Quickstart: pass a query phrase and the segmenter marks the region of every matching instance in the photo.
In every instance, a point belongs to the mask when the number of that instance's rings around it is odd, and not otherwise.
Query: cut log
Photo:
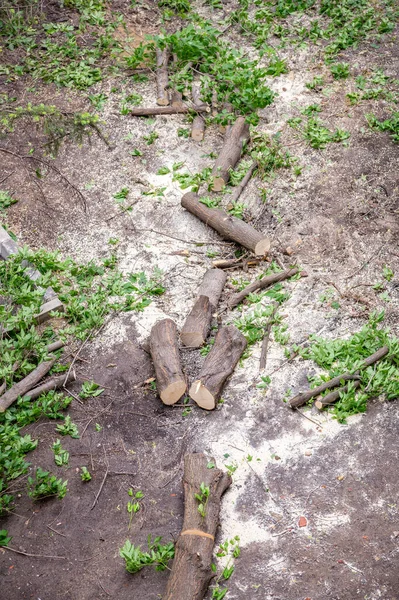
[[[0,397],[0,413],[2,413],[21,396],[25,395],[32,388],[44,377],[56,362],[57,358],[53,359],[42,363],[27,376],[13,386]]]
[[[231,325],[219,330],[216,336],[214,345],[205,360],[198,378],[191,386],[189,392],[190,397],[201,407],[207,410],[211,410],[215,408],[217,401],[221,394],[224,385],[227,379],[232,373],[247,345],[247,341],[240,331],[235,326]]]
[[[241,291],[232,295],[227,302],[227,306],[230,310],[236,306],[246,298],[249,294],[289,278],[297,274],[300,270],[296,267],[294,267],[285,271],[268,275],[262,278],[255,281],[249,285]],[[305,277],[305,274],[301,275]]]
[[[42,394],[46,393],[53,390],[59,389],[76,380],[76,376],[72,371],[68,377],[67,381],[65,383],[65,375],[56,376],[50,379],[44,383],[28,391],[23,397],[25,400],[28,399],[33,400],[37,398]]]
[[[303,405],[311,399],[319,395],[328,389],[340,386],[342,381],[358,380],[360,377],[360,370],[357,370],[355,373],[351,374],[349,372],[339,375],[328,381],[306,392],[303,392],[297,395],[293,398],[289,400],[288,405],[292,408],[297,408]],[[389,351],[388,346],[384,346],[364,360],[361,369],[368,367],[387,355]],[[320,400],[323,402],[324,398]]]
[[[191,311],[187,317],[183,326],[180,337],[182,342],[185,346],[198,348],[204,344],[209,334],[211,324],[212,316],[217,307],[227,276],[222,270],[214,269],[209,269],[206,273],[199,289],[198,295],[194,305]]]
[[[184,473],[183,477],[185,504],[183,526],[175,547],[175,555],[165,592],[162,598],[164,600],[203,600],[211,580],[214,574],[211,568],[215,534],[219,523],[219,514],[222,495],[231,484],[231,477],[216,467],[209,470],[208,466],[210,462],[216,465],[214,459],[207,457],[203,454],[187,454],[184,458]],[[209,495],[207,499],[204,518],[198,511],[198,502],[194,494],[199,494],[201,483],[209,489]]]
[[[64,342],[60,340],[58,340],[47,346],[47,352],[50,353],[54,352],[64,347]]]
[[[257,167],[257,163],[255,161],[250,167],[239,185],[235,187],[230,198],[230,202],[234,203],[237,202],[243,191],[250,180],[252,176],[253,173]]]
[[[212,262],[212,266],[216,268],[223,269],[238,268],[256,266],[260,264],[261,260],[259,259],[243,259],[245,260],[237,259],[219,259],[221,260],[216,260]]]
[[[205,131],[205,122],[203,118],[199,115],[197,115],[194,119],[192,123],[191,136],[191,138],[198,142],[203,140]]]
[[[181,205],[192,214],[214,229],[226,239],[232,240],[240,244],[251,251],[257,256],[263,256],[270,250],[270,239],[253,228],[252,226],[222,210],[209,208],[200,202],[197,194],[190,192],[184,195],[181,200]]]
[[[213,180],[212,190],[217,192],[222,191],[229,179],[230,175],[229,170],[234,168],[241,156],[243,146],[249,139],[249,126],[244,117],[238,117],[231,129],[226,133],[224,145],[216,161],[212,172]]]
[[[130,114],[133,116],[152,116],[163,115],[182,114],[186,114],[190,112],[203,113],[208,111],[208,108],[205,106],[190,106],[185,105],[181,106],[160,106],[156,107],[140,108],[140,107],[131,109]]]
[[[206,296],[199,296],[196,301],[192,309],[186,319],[180,334],[182,344],[188,347],[197,348],[201,347],[205,342],[209,334],[212,317],[212,306],[208,297]]]
[[[319,400],[316,400],[315,405],[320,411],[325,407],[333,403],[337,402],[340,398],[341,394],[348,392],[349,384],[345,386],[340,388],[336,390],[331,392]],[[353,388],[357,389],[360,385],[360,380],[355,380],[357,381],[353,381]]]
[[[195,106],[199,106],[206,107],[206,103],[202,100],[201,95],[201,88],[200,86],[193,83],[192,88],[192,95],[193,103]]]
[[[170,54],[168,49],[166,47],[162,52],[158,47],[156,50],[156,70],[157,92],[157,104],[160,106],[169,106],[168,83],[168,63]]]
[[[227,277],[226,273],[219,269],[210,269],[206,271],[198,292],[198,296],[206,296],[209,298],[213,311],[217,308]]]
[[[150,339],[150,350],[155,369],[158,393],[164,404],[171,405],[175,403],[182,397],[186,390],[186,381],[181,368],[178,348],[177,333],[177,329],[175,324],[171,319],[167,318],[156,323],[151,330]]]

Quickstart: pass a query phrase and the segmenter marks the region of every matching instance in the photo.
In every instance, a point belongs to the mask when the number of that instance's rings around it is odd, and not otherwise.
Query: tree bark
[[[326,390],[339,386],[342,381],[358,380],[360,377],[360,370],[358,370],[352,374],[348,372],[337,376],[306,392],[301,393],[289,400],[288,405],[292,408],[297,408],[303,405],[311,399],[319,395]],[[388,347],[384,346],[364,360],[361,369],[368,367],[387,355],[389,351]],[[323,403],[324,399],[322,397],[321,402]]]
[[[236,306],[246,298],[249,294],[261,289],[263,289],[271,285],[289,278],[293,276],[299,272],[299,268],[295,267],[285,271],[268,275],[261,279],[257,280],[249,285],[241,291],[237,293],[232,295],[227,302],[227,306],[230,310]]]
[[[340,388],[328,394],[319,400],[316,399],[315,406],[320,410],[329,405],[339,400],[341,393],[346,393],[350,387],[347,385]],[[360,380],[355,380],[357,381],[353,381],[353,386],[356,390],[360,385]]]
[[[25,400],[29,399],[34,400],[42,394],[46,393],[53,390],[59,389],[63,387],[68,383],[76,380],[76,377],[74,373],[70,373],[68,377],[67,382],[65,382],[65,374],[58,376],[52,378],[40,385],[29,390],[23,397]]]
[[[183,526],[175,547],[175,556],[165,592],[162,600],[203,600],[213,575],[211,568],[214,540],[219,521],[221,498],[225,491],[231,484],[231,477],[216,467],[209,469],[207,465],[211,462],[215,464],[214,459],[208,458],[203,454],[186,454],[184,460],[184,473],[183,478],[185,502]],[[205,509],[205,517],[202,517],[198,511],[198,502],[194,495],[200,493],[200,487],[202,483],[209,489],[209,494]]]
[[[155,369],[158,394],[163,402],[168,405],[174,404],[182,397],[186,390],[186,381],[181,368],[178,348],[177,333],[177,329],[175,324],[171,319],[167,318],[156,323],[151,330],[150,339],[150,350]]]
[[[252,226],[222,210],[209,208],[200,202],[197,194],[190,192],[184,195],[181,200],[181,204],[184,208],[218,232],[223,237],[235,241],[251,251],[257,256],[264,256],[270,249],[270,239],[257,231]]]
[[[212,172],[213,180],[213,191],[219,192],[224,188],[228,181],[230,176],[229,172],[237,163],[241,156],[243,146],[249,139],[249,126],[245,121],[245,117],[238,117],[231,129],[226,133],[224,145],[216,161]]]
[[[207,106],[190,106],[185,105],[181,106],[163,106],[142,108],[140,107],[131,109],[130,114],[133,116],[152,116],[163,115],[182,114],[186,114],[190,112],[203,113],[208,111]]]
[[[180,338],[183,345],[188,347],[197,348],[201,347],[205,342],[209,334],[212,317],[212,306],[207,296],[199,296],[195,302],[194,306],[187,317],[181,331]]]
[[[157,48],[156,51],[156,70],[157,92],[157,104],[160,106],[169,106],[168,83],[168,71],[169,51],[166,47],[163,51]]]
[[[48,372],[56,362],[57,358],[53,358],[53,359],[42,363],[28,375],[23,379],[14,385],[0,397],[0,413],[2,413],[21,396],[25,395],[28,391],[38,383]]]
[[[235,326],[231,325],[219,330],[216,336],[214,345],[206,358],[198,378],[191,386],[189,392],[190,397],[201,407],[207,410],[211,410],[215,408],[217,401],[221,394],[224,385],[227,379],[232,373],[247,345],[246,339]]]
[[[192,123],[191,136],[191,138],[198,142],[203,140],[205,131],[205,122],[203,118],[199,115],[197,115],[194,119]]]
[[[251,178],[253,173],[257,167],[257,163],[255,161],[250,167],[247,172],[246,174],[238,186],[234,188],[234,189],[230,197],[230,202],[235,203],[233,202],[237,202],[242,193],[246,186],[249,182]]]
[[[211,324],[212,316],[216,309],[227,277],[223,271],[216,269],[209,269],[206,273],[199,289],[197,298],[193,307],[186,319],[180,335],[182,343],[186,346],[198,348],[204,344],[209,334]]]

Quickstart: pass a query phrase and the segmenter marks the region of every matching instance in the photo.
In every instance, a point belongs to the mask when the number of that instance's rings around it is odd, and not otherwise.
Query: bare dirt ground
[[[142,105],[155,105],[153,78],[142,84],[110,79],[92,88],[111,97],[104,109],[102,130],[113,147],[109,150],[99,138],[80,148],[65,143],[54,163],[85,196],[88,209],[56,178],[41,181],[45,201],[14,156],[1,156],[3,172],[16,171],[6,184],[21,200],[8,210],[8,222],[20,241],[34,248],[58,249],[64,255],[84,262],[109,255],[108,239],[119,238],[118,259],[123,272],[163,270],[166,293],[141,312],[117,315],[82,354],[78,369],[79,379],[92,379],[106,389],[104,394],[81,405],[75,402],[68,411],[81,430],[81,438],[64,440],[70,456],[68,493],[64,499],[34,503],[23,495],[14,514],[2,519],[2,526],[12,533],[13,545],[29,553],[64,558],[34,558],[0,550],[1,596],[10,600],[69,598],[79,600],[105,598],[154,600],[161,597],[169,574],[146,569],[133,576],[126,572],[118,551],[127,538],[144,546],[149,534],[175,540],[180,530],[183,516],[182,461],[185,452],[206,452],[220,465],[234,465],[233,482],[223,499],[217,543],[239,535],[241,552],[229,583],[228,599],[297,600],[399,599],[398,441],[399,403],[373,400],[365,414],[350,417],[344,426],[325,414],[291,412],[282,401],[288,388],[294,394],[307,387],[314,366],[299,359],[285,365],[284,347],[271,341],[266,374],[273,374],[267,394],[258,388],[260,345],[252,346],[250,356],[238,367],[223,393],[224,402],[209,414],[196,407],[183,417],[184,406],[164,407],[154,392],[139,384],[154,376],[153,366],[142,345],[157,319],[169,316],[181,326],[204,273],[212,263],[206,252],[212,248],[220,256],[231,256],[231,246],[219,245],[220,237],[180,207],[181,189],[170,175],[155,175],[160,167],[184,160],[186,169],[194,173],[213,163],[206,155],[220,150],[223,139],[216,126],[208,128],[202,144],[176,136],[178,127],[186,127],[185,116],[157,117],[154,123],[118,114],[117,103],[121,95],[135,90],[143,96]],[[250,221],[272,238],[275,249],[290,248],[309,277],[284,284],[291,295],[283,309],[291,343],[301,343],[309,334],[323,331],[324,337],[335,338],[360,330],[371,310],[385,308],[387,325],[398,336],[399,211],[399,149],[386,134],[367,129],[365,111],[384,116],[385,100],[374,100],[367,105],[349,106],[344,98],[350,82],[333,80],[327,68],[309,51],[286,47],[283,53],[291,71],[267,82],[279,95],[271,106],[262,111],[258,131],[281,134],[281,142],[297,158],[303,173],[295,178],[290,170],[280,171],[268,187],[268,203],[260,202],[260,180],[253,179],[243,194]],[[350,130],[349,145],[331,144],[324,150],[311,149],[286,123],[300,108],[321,100],[321,118],[330,126]],[[393,35],[376,48],[366,42],[342,55],[358,75],[379,66],[390,76],[399,78],[398,38]],[[31,464],[54,469],[51,446],[56,436],[53,422],[43,421],[26,428],[41,441],[29,458]],[[89,107],[82,94],[38,85],[35,100],[75,110]],[[39,141],[32,130],[19,129],[8,137],[3,146],[24,153]],[[141,511],[135,515],[129,532],[126,508],[129,487],[145,492]],[[390,301],[386,303],[372,287],[387,263],[396,274],[388,286]],[[134,205],[132,213],[119,213],[112,195],[124,186],[130,188]],[[196,351],[183,351],[185,370],[193,380],[204,358]],[[153,19],[142,18],[138,8],[131,17],[136,31],[160,28],[153,10]],[[24,102],[33,99],[25,81],[3,86]],[[309,90],[304,85],[316,75],[325,75],[328,93]],[[83,463],[88,465],[94,478],[86,485],[74,473]],[[166,187],[162,197],[141,195],[151,187]],[[152,145],[146,145],[142,137],[155,129],[159,137]],[[240,315],[241,308],[222,317],[228,324]],[[256,276],[232,270],[229,280]],[[107,477],[97,504],[91,507],[107,470]],[[325,303],[319,298],[328,288],[334,292]],[[306,517],[306,527],[298,527],[299,517]],[[225,35],[240,39],[234,28]],[[279,253],[287,265],[294,259]],[[143,156],[130,155],[136,147]],[[187,257],[175,254],[187,249]]]

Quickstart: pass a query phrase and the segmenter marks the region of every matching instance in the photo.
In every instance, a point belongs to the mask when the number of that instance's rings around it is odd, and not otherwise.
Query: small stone
[[[298,527],[306,527],[307,525],[307,519],[303,516],[302,515],[299,519],[298,523]]]
[[[294,253],[294,251],[292,247],[288,246],[283,250],[283,252],[284,254],[290,256]]]
[[[304,454],[306,455],[304,456],[311,456],[313,454],[311,450],[309,449],[307,449]]]

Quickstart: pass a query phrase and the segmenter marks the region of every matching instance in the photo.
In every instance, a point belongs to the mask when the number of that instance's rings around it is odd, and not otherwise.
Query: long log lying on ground
[[[227,303],[227,307],[231,309],[238,305],[241,302],[251,293],[265,288],[276,283],[284,280],[296,275],[299,271],[298,267],[294,267],[283,272],[275,273],[271,274],[264,277],[255,281],[236,294],[234,294],[228,299]]]
[[[54,359],[42,363],[24,378],[13,386],[0,397],[0,413],[2,413],[21,396],[25,395],[32,388],[47,374],[58,358],[52,358]]]
[[[241,195],[244,189],[250,180],[252,176],[253,173],[257,167],[257,162],[253,162],[255,163],[252,163],[244,177],[238,186],[235,187],[230,197],[230,202],[235,203],[233,202],[237,202]]]
[[[186,454],[184,460],[184,473],[183,478],[185,502],[183,526],[175,547],[175,555],[163,600],[202,600],[214,575],[211,568],[214,540],[219,521],[221,498],[225,491],[231,484],[231,477],[218,468],[208,469],[209,462],[215,463],[214,459],[210,459],[203,454]],[[200,493],[201,483],[210,489],[206,504],[204,518],[198,511],[199,502],[194,495]]]
[[[48,392],[54,390],[62,388],[65,385],[76,380],[76,375],[71,372],[68,377],[67,381],[65,383],[65,374],[58,376],[52,378],[40,385],[26,392],[23,398],[32,400],[37,399],[40,395]]]
[[[150,336],[150,351],[155,369],[158,394],[163,402],[168,405],[174,404],[182,397],[186,390],[186,381],[181,368],[178,346],[176,325],[171,319],[167,318],[157,322],[152,328]]]
[[[207,112],[208,108],[205,106],[190,106],[184,105],[182,106],[163,106],[142,108],[140,107],[131,109],[130,114],[133,116],[152,116],[163,115],[182,114],[186,114],[190,112],[202,113]]]
[[[180,334],[181,341],[186,346],[198,348],[204,344],[209,334],[211,324],[212,316],[217,307],[227,276],[224,271],[217,269],[209,269],[206,273],[199,289],[197,298],[193,307],[186,319]]]
[[[360,377],[360,370],[357,370],[355,373],[351,374],[349,372],[339,375],[328,381],[306,392],[300,393],[288,401],[288,406],[292,408],[297,408],[303,405],[311,399],[319,395],[328,389],[340,386],[342,381],[358,380]],[[388,354],[390,348],[384,346],[364,360],[361,369],[365,368],[373,364]],[[324,399],[321,399],[322,404]]]
[[[213,180],[212,190],[218,192],[222,190],[228,182],[230,174],[229,172],[232,167],[233,169],[241,156],[244,143],[249,140],[249,126],[245,121],[245,117],[238,117],[234,124],[226,134],[224,144],[216,161],[212,172]]]
[[[192,192],[188,192],[181,198],[181,204],[184,208],[218,232],[223,238],[235,241],[251,251],[257,256],[263,256],[270,250],[270,239],[259,232],[250,225],[222,210],[209,208],[200,202],[198,195]]]
[[[227,379],[232,373],[247,345],[247,341],[240,331],[235,326],[231,325],[219,330],[216,336],[214,345],[205,360],[197,380],[192,383],[189,392],[190,397],[201,407],[207,410],[214,409]]]
[[[157,92],[157,101],[156,101],[159,106],[165,106],[169,105],[168,84],[168,63],[170,54],[168,49],[166,48],[162,51],[157,48],[156,51],[156,70]]]

